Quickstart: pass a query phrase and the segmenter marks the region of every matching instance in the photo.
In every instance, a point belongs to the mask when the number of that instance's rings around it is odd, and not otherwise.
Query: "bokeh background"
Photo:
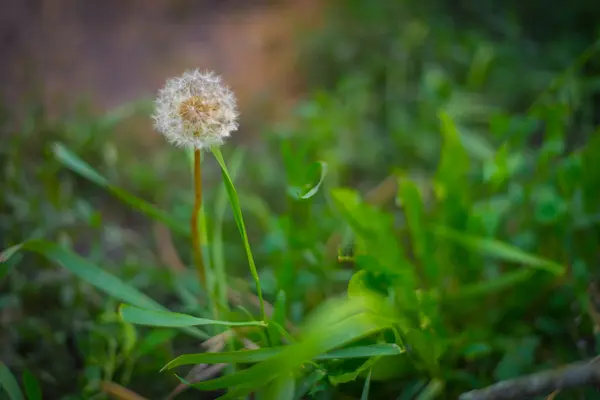
[[[463,217],[481,212],[483,222],[477,229],[454,221],[455,228],[496,237],[521,249],[578,269],[565,279],[502,292],[487,303],[499,315],[493,322],[468,316],[485,347],[479,360],[473,354],[440,364],[448,385],[438,398],[455,398],[459,392],[498,380],[594,356],[597,348],[592,287],[597,276],[598,206],[593,200],[600,182],[591,162],[600,150],[597,135],[600,118],[600,3],[590,0],[548,5],[545,1],[331,0],[176,0],[79,1],[4,0],[0,17],[1,136],[0,157],[0,243],[3,249],[37,237],[68,248],[175,310],[199,312],[191,299],[200,288],[185,286],[190,256],[187,242],[102,188],[74,173],[56,155],[56,142],[97,170],[113,184],[154,204],[185,222],[192,206],[188,160],[153,131],[149,115],[156,92],[167,79],[193,67],[217,71],[239,97],[241,128],[223,150],[228,159],[244,161],[236,180],[268,300],[273,302],[281,290],[287,294],[289,319],[299,325],[309,311],[346,286],[354,267],[340,266],[327,257],[341,224],[326,195],[317,194],[308,204],[293,196],[294,190],[319,181],[316,161],[328,163],[323,192],[340,185],[356,190],[397,220],[395,183],[389,184],[390,173],[428,180],[436,171],[443,145],[438,112],[444,110],[456,126],[474,170],[465,175],[457,164],[457,180],[468,186],[451,189],[469,194]],[[149,399],[164,398],[178,386],[177,378],[157,371],[174,356],[200,348],[194,340],[178,336],[137,354],[146,330],[133,334],[117,322],[115,311],[119,302],[36,254],[19,254],[3,265],[0,276],[0,358],[19,378],[28,373],[40,383],[46,399],[107,398],[117,391],[106,382],[118,383]],[[229,285],[243,291],[252,291],[233,216],[225,213],[222,222]],[[415,399],[429,375],[416,367],[412,373],[382,380],[375,388],[380,397]],[[363,378],[342,384],[320,383],[313,398],[360,398]],[[219,198],[220,174],[215,161],[206,159],[204,175],[209,224]],[[447,252],[444,259],[452,265],[472,263],[477,272],[464,280],[487,279],[495,275],[464,254]],[[446,334],[456,338],[460,319],[453,308]],[[199,393],[188,391],[178,396],[198,399]],[[593,398],[594,392],[578,392],[576,398]],[[534,310],[527,295],[538,292]]]

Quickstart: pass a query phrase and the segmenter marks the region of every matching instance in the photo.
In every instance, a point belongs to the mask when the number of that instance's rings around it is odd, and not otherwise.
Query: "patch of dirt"
[[[3,82],[0,92],[1,100],[10,106],[18,103],[26,91],[32,88],[39,90],[45,104],[52,110],[59,111],[86,96],[97,110],[105,110],[142,96],[152,96],[169,76],[177,75],[187,68],[213,69],[219,73],[237,94],[243,116],[253,116],[260,103],[261,117],[272,121],[284,117],[302,93],[302,84],[296,69],[297,49],[294,44],[296,28],[313,26],[319,21],[324,1],[312,0],[259,1],[209,0],[109,0],[101,1],[59,0],[5,0],[0,24],[0,72]]]

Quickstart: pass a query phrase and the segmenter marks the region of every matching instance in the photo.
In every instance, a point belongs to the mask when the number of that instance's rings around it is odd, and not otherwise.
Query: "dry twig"
[[[509,400],[528,399],[536,396],[547,395],[557,390],[568,389],[583,386],[600,384],[600,363],[595,360],[591,360],[593,361],[574,363],[558,369],[541,372],[510,380],[500,382],[483,389],[475,390],[462,394],[458,400]]]

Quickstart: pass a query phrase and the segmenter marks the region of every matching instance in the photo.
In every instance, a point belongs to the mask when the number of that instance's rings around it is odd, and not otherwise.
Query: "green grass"
[[[207,173],[204,205],[208,286],[215,296],[205,293],[192,271],[188,219],[192,208],[188,163],[179,150],[167,147],[152,157],[139,157],[140,148],[124,143],[120,130],[132,115],[147,119],[147,109],[129,105],[99,118],[82,110],[54,121],[34,106],[23,120],[4,116],[8,144],[0,149],[2,159],[0,309],[3,318],[0,386],[8,398],[108,398],[101,382],[115,382],[149,399],[166,397],[181,381],[192,386],[181,398],[198,396],[193,390],[211,391],[225,398],[239,398],[254,393],[265,399],[395,398],[400,399],[457,398],[460,393],[499,381],[597,356],[598,347],[589,285],[596,283],[600,212],[600,140],[598,134],[598,41],[531,41],[547,58],[531,60],[517,38],[507,34],[500,40],[482,27],[454,28],[441,13],[399,9],[389,3],[356,0],[334,10],[330,24],[305,43],[312,89],[287,126],[266,127],[252,152],[226,145],[203,160]],[[225,371],[192,383],[187,375],[193,365],[227,363]],[[156,250],[172,245],[186,270],[181,271]],[[174,237],[155,240],[151,233],[155,222],[168,227]],[[564,398],[593,398],[593,392],[582,389],[563,393]],[[208,339],[210,351],[198,349]]]

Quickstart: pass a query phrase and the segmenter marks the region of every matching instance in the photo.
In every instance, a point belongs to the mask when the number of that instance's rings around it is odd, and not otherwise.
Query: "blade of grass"
[[[223,244],[223,223],[228,201],[227,200],[227,188],[225,183],[219,190],[216,196],[215,203],[214,228],[211,242],[212,248],[211,252],[219,302],[220,305],[227,308],[227,279],[225,265],[225,260]],[[232,158],[231,176],[232,182],[235,180],[240,169],[244,158],[244,152],[240,150],[235,152]]]
[[[419,394],[415,400],[431,400],[439,396],[442,392],[445,385],[444,382],[438,379],[432,379],[429,383]]]
[[[292,374],[287,374],[278,377],[269,385],[262,398],[266,400],[290,400],[294,399],[295,389],[295,380]]]
[[[435,227],[432,232],[437,235],[454,241],[468,248],[502,260],[522,264],[558,275],[564,274],[566,270],[565,267],[552,261],[530,254],[515,247],[493,239],[483,238],[465,234],[445,227]]]
[[[327,375],[323,370],[318,369],[310,373],[302,382],[297,388],[294,398],[295,400],[299,400],[305,397],[306,394],[319,382]]]
[[[116,299],[139,307],[161,311],[169,311],[166,308],[134,287],[127,284],[117,277],[109,273],[76,254],[54,243],[42,240],[31,240],[9,248],[0,253],[0,261],[4,261],[9,259],[16,253],[22,251],[30,251],[41,255],[53,262],[61,266],[82,280],[108,295]],[[196,328],[186,328],[184,331],[200,339],[205,339],[209,337],[205,332]]]
[[[520,269],[522,270],[513,271],[503,274],[499,277],[486,281],[467,285],[460,287],[459,292],[455,294],[449,294],[451,300],[482,296],[488,295],[514,287],[514,286],[531,278],[534,274],[534,270],[528,269]]]
[[[269,382],[277,376],[293,372],[303,364],[310,361],[319,354],[328,350],[369,335],[381,330],[382,328],[376,324],[372,324],[370,316],[360,314],[349,318],[343,322],[338,324],[328,332],[313,336],[302,342],[288,346],[276,356],[247,369],[232,374],[193,385],[202,390],[213,390],[225,388],[232,386],[242,386],[256,388],[261,387]]]
[[[236,322],[224,321],[200,318],[185,314],[180,313],[150,310],[128,305],[121,304],[119,311],[121,318],[125,321],[134,324],[161,327],[188,327],[200,325],[213,325],[236,326],[264,326],[265,323],[258,321]]]
[[[425,230],[425,213],[423,203],[419,189],[416,183],[407,179],[399,179],[397,198],[402,204],[410,234],[411,243],[417,258],[425,276],[425,287],[435,287],[439,286],[439,282],[442,277],[438,268],[438,264],[432,258],[429,248],[427,233]]]
[[[112,184],[89,165],[79,158],[60,143],[54,143],[52,150],[54,155],[58,161],[74,172],[112,193],[119,199],[133,207],[140,212],[153,219],[161,222],[170,227],[173,231],[185,236],[191,236],[189,228],[185,222],[180,221],[146,201],[139,198]]]
[[[17,380],[8,367],[4,363],[0,362],[0,388],[4,390],[8,396],[8,400],[24,400],[24,397]]]
[[[224,184],[226,188],[234,215],[235,220],[242,239],[249,265],[251,274],[255,282],[258,297],[260,304],[261,318],[266,322],[267,318],[260,281],[245,227],[238,195],[221,152],[217,146],[210,149],[221,168]]]
[[[280,353],[269,359],[244,370],[208,381],[193,385],[202,390],[214,390],[234,386],[238,386],[245,389],[262,387],[270,382],[276,377],[295,372],[302,365],[309,362],[319,355],[340,347],[357,340],[389,328],[392,324],[384,316],[390,311],[386,309],[383,299],[377,296],[360,296],[344,298],[334,298],[323,304],[308,318],[304,333],[300,341],[284,348]]]
[[[308,170],[308,175],[312,175],[312,172],[317,168],[319,168],[319,177],[318,181],[314,184],[308,184],[301,188],[290,188],[290,193],[294,198],[299,199],[305,200],[310,198],[314,196],[318,191],[322,184],[327,174],[327,163],[320,161],[316,161]]]
[[[163,370],[171,369],[182,365],[201,364],[242,363],[255,363],[267,360],[279,354],[289,346],[278,346],[276,347],[263,348],[255,350],[246,350],[230,352],[214,353],[200,353],[183,355],[176,358],[163,367]],[[321,361],[337,359],[345,359],[368,358],[378,356],[390,356],[399,355],[404,352],[400,347],[395,344],[377,344],[366,346],[357,346],[331,351],[324,354],[317,355],[311,359],[317,361]]]
[[[38,381],[29,370],[25,370],[22,377],[23,385],[25,390],[26,396],[28,400],[42,400],[42,394],[40,386]]]
[[[370,369],[364,384],[361,396],[361,400],[368,400],[369,396],[372,370]]]
[[[274,306],[271,321],[268,328],[270,332],[270,336],[272,341],[272,345],[275,346],[281,344],[280,335],[279,336],[280,331],[276,325],[283,327],[286,322],[285,308],[286,310],[286,297],[284,291],[280,291],[277,296]]]

